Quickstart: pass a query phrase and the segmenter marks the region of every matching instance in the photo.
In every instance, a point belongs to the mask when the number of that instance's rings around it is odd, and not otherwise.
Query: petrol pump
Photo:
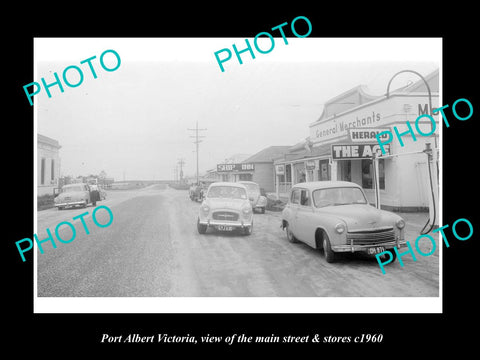
[[[404,153],[389,155],[379,155],[376,153],[372,153],[373,171],[373,179],[375,198],[375,204],[376,208],[380,209],[380,198],[379,169],[378,167],[379,159],[383,159],[388,158],[414,154],[425,154],[426,158],[428,172],[429,184],[428,198],[429,202],[429,219],[421,231],[421,234],[425,234],[431,231],[434,226],[438,226],[438,211],[437,206],[439,198],[439,185],[438,180],[439,176],[438,167],[438,148],[436,147],[432,149],[431,143],[425,143],[425,149],[421,151],[408,152]]]

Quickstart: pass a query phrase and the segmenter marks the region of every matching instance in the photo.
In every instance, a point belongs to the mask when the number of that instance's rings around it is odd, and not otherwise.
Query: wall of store
[[[274,185],[274,171],[273,162],[267,163],[255,163],[255,171],[253,172],[252,181],[253,181],[259,184],[260,188],[263,188],[267,192],[271,192],[275,190]]]

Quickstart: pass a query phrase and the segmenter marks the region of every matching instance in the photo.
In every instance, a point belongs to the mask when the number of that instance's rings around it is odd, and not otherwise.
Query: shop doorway
[[[338,170],[339,180],[344,181],[351,181],[351,160],[341,160],[339,161],[338,162]]]

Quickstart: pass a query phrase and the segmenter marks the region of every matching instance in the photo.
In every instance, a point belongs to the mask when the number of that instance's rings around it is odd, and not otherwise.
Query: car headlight
[[[208,213],[210,209],[208,205],[204,204],[201,208],[203,212]]]
[[[342,223],[337,223],[339,224],[335,225],[335,229],[337,233],[342,234],[345,230],[346,229],[344,224]]]
[[[397,219],[396,225],[398,229],[403,229],[405,226],[405,221],[403,219],[399,219],[398,221]]]
[[[246,215],[250,213],[251,211],[251,207],[244,207],[242,210],[242,212]]]

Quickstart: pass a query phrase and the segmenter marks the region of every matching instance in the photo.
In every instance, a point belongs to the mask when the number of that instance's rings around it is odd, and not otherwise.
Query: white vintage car
[[[206,193],[206,195],[200,207],[197,222],[197,229],[200,234],[205,234],[208,228],[213,228],[220,231],[229,231],[240,230],[243,234],[248,235],[252,234],[253,224],[253,210],[247,195],[247,191],[244,185],[238,183],[216,182],[210,185]]]
[[[320,181],[295,184],[292,188],[288,202],[282,213],[282,227],[286,232],[289,242],[301,241],[315,248],[323,249],[327,262],[334,262],[336,253],[343,252],[365,252],[372,255],[380,253],[395,246],[399,249],[407,244],[404,238],[404,232],[405,222],[401,217],[393,213],[375,208],[369,204],[362,188],[355,183],[342,181]],[[392,263],[395,259],[395,252],[391,251],[393,255]]]

